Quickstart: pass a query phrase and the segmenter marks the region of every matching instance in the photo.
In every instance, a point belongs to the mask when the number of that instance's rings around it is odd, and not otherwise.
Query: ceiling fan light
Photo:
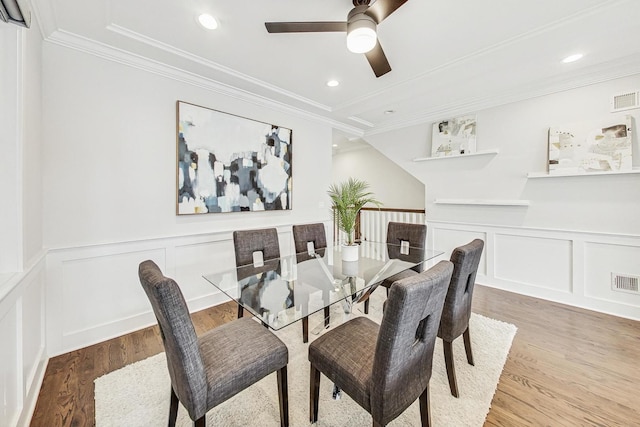
[[[357,13],[352,16],[349,16],[348,25],[347,46],[350,51],[356,53],[364,53],[368,52],[374,48],[377,42],[376,23],[372,18],[362,13]]]

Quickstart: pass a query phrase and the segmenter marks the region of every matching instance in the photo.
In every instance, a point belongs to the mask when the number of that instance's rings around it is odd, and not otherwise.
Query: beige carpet
[[[448,386],[441,341],[437,340],[434,357],[433,372],[430,385],[432,422],[436,426],[482,426],[487,414],[516,330],[514,325],[473,314],[470,325],[475,366],[467,365],[462,337],[453,343],[460,399],[452,398]],[[166,426],[168,416],[170,385],[164,352],[108,374],[95,380],[96,427]],[[279,418],[276,378],[273,374],[207,413],[208,426],[242,427],[251,426],[279,426]],[[308,426],[309,396],[309,364],[307,358],[307,346],[301,342],[301,326],[297,323],[277,333],[289,348],[289,363],[288,368],[290,419],[290,426]],[[318,427],[370,426],[370,415],[343,393],[342,400],[331,399],[332,383],[322,376]],[[420,425],[417,401],[388,426],[416,426]],[[376,291],[373,295],[371,311],[379,312],[385,293]],[[184,408],[180,407],[177,426],[192,426]],[[321,323],[321,313],[310,317],[310,328]],[[333,319],[340,318],[339,305],[332,312]],[[316,336],[310,334],[310,341]]]

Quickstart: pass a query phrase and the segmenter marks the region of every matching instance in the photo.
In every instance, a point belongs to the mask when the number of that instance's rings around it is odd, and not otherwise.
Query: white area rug
[[[434,426],[482,426],[486,417],[516,330],[514,325],[473,314],[470,325],[475,366],[467,365],[462,336],[454,342],[455,365],[460,397],[456,399],[450,394],[445,367],[441,339],[437,340],[434,356],[433,371],[430,384],[432,421]],[[108,374],[95,380],[96,427],[166,426],[170,396],[170,384],[164,352]],[[279,426],[279,416],[276,378],[274,373],[210,411],[207,415],[207,426],[243,427],[252,426]],[[288,381],[290,426],[309,426],[309,363],[307,357],[307,345],[302,343],[300,322],[276,332],[289,348]],[[371,426],[371,416],[344,393],[339,401],[331,398],[332,384],[326,377],[322,377],[318,427]],[[417,401],[388,426],[420,426],[419,409]],[[193,425],[184,408],[180,406],[177,425],[186,427]],[[370,311],[382,306],[383,292],[374,292]],[[321,312],[310,317],[310,329],[322,322]],[[335,305],[331,320],[340,318],[339,305]],[[310,333],[310,341],[317,337]]]

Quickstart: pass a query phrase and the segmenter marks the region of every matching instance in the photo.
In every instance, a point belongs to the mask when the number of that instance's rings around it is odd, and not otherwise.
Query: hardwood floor
[[[515,324],[518,330],[484,426],[640,426],[640,407],[637,402],[640,391],[640,371],[637,353],[640,349],[640,322],[615,317],[477,285],[474,295],[474,312],[496,319]],[[31,423],[32,427],[79,426],[94,426],[94,379],[119,368],[163,351],[158,327],[151,327],[50,359]],[[231,302],[193,314],[197,334],[236,318],[236,306]],[[464,393],[465,384],[459,383],[460,392]]]

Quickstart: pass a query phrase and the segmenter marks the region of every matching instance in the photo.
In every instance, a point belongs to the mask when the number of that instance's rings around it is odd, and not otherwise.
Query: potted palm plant
[[[369,186],[367,182],[353,178],[349,178],[348,180],[338,184],[332,184],[329,189],[328,193],[332,201],[332,206],[336,214],[338,228],[346,234],[347,240],[343,249],[343,260],[357,260],[358,256],[358,247],[355,243],[355,230],[358,213],[368,202],[379,206],[383,205],[375,199],[374,194],[368,190]]]

